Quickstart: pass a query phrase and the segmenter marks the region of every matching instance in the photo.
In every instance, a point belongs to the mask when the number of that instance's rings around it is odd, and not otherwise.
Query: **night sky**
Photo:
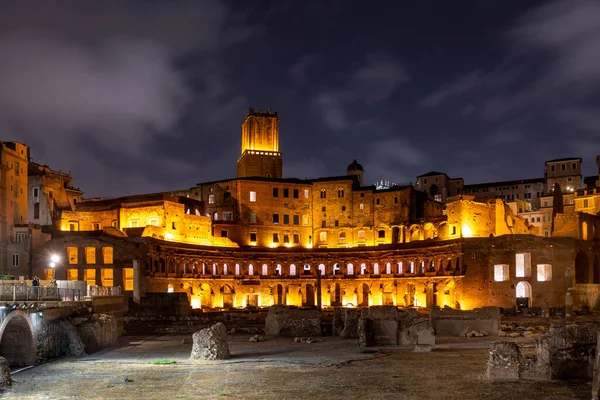
[[[544,160],[574,156],[584,158],[584,175],[595,175],[595,156],[600,153],[600,1],[455,0],[383,1],[318,0],[310,1],[93,1],[1,1],[0,7],[0,140],[18,140],[30,145],[34,161],[73,173],[74,181],[89,197],[126,195],[188,188],[199,182],[235,177],[241,142],[241,123],[249,108],[278,111],[285,177],[341,176],[354,157],[364,166],[366,184],[382,178],[399,183],[414,182],[415,176],[436,169],[454,177],[462,176],[467,184],[543,176]]]

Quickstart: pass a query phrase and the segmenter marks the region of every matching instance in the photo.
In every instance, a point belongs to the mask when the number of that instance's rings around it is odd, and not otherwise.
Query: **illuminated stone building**
[[[428,193],[434,200],[444,203],[446,202],[448,198],[463,193],[464,183],[463,178],[450,178],[445,173],[434,171],[418,176],[415,183],[415,189]]]
[[[28,198],[27,194],[28,184],[28,174],[29,146],[16,142],[0,142],[1,165],[0,174],[0,274],[7,274],[13,276],[23,276],[28,274],[30,268],[29,263],[30,234],[27,220]]]
[[[73,210],[63,210],[59,222],[61,232],[36,252],[36,270],[46,275],[49,256],[58,253],[64,261],[54,276],[58,279],[84,279],[88,284],[121,285],[129,292],[135,263],[140,267],[139,292],[185,292],[195,308],[265,307],[275,304],[315,306],[319,287],[323,306],[364,306],[388,304],[419,307],[448,306],[466,309],[490,305],[509,308],[518,305],[533,307],[562,307],[570,294],[580,306],[594,303],[600,282],[599,251],[600,217],[573,212],[558,215],[550,238],[542,237],[541,228],[519,215],[519,205],[511,206],[506,198],[463,193],[461,179],[450,180],[444,174],[422,175],[417,185],[430,193],[409,185],[384,187],[363,185],[364,168],[355,160],[347,167],[345,175],[312,179],[283,178],[277,113],[250,110],[242,126],[242,145],[237,178],[198,184],[190,189],[160,194],[79,201]],[[437,175],[446,204],[429,197]],[[538,188],[523,186],[524,193],[537,193]]]

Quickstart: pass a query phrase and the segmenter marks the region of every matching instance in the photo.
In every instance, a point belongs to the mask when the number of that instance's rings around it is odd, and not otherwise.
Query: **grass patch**
[[[167,365],[176,364],[176,360],[170,359],[154,359],[149,362],[149,363],[153,365]]]
[[[227,396],[227,394],[223,392],[219,392],[218,391],[217,396],[223,396],[223,397]]]

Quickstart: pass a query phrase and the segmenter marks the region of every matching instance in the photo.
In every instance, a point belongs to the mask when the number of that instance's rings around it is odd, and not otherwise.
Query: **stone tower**
[[[347,171],[347,175],[354,175],[358,176],[359,182],[362,187],[363,185],[363,180],[364,170],[361,164],[358,163],[356,159],[354,159],[352,163],[348,166]]]
[[[279,151],[279,136],[278,117],[276,112],[272,112],[270,108],[264,113],[260,110],[257,112],[251,107],[242,125],[242,145],[240,158],[238,160],[237,178],[248,177],[257,177],[278,178],[282,178],[282,155]]]

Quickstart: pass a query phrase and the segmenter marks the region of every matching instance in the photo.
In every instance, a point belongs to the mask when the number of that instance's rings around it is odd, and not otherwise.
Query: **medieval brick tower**
[[[279,151],[279,138],[278,117],[276,112],[272,112],[269,108],[264,114],[260,109],[257,113],[251,107],[242,125],[242,142],[241,155],[238,161],[237,178],[248,177],[257,177],[278,178],[282,178],[282,155]]]

